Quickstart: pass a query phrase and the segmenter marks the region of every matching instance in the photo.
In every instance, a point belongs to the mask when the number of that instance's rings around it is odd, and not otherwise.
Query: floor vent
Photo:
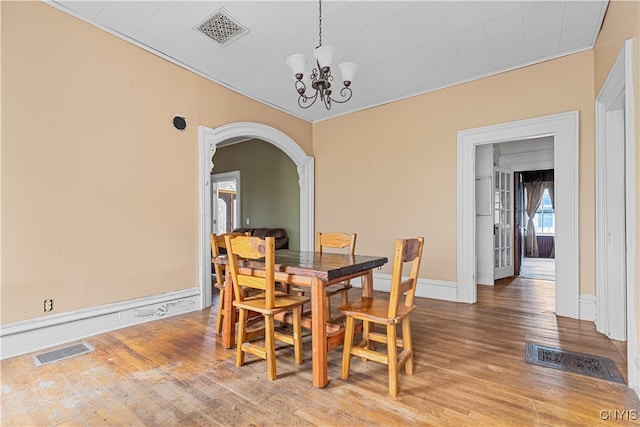
[[[90,345],[84,342],[82,343],[76,344],[51,351],[33,356],[33,359],[37,366],[45,365],[56,362],[96,350]]]
[[[547,347],[528,342],[526,345],[526,352],[525,361],[528,363],[583,375],[623,384],[625,383],[612,360],[608,358],[573,352]]]

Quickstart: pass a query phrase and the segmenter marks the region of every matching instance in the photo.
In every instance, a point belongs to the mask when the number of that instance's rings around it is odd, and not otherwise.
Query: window
[[[533,221],[535,228],[536,234],[549,234],[553,235],[555,232],[555,217],[548,189],[545,189],[543,193],[542,200],[534,216]]]

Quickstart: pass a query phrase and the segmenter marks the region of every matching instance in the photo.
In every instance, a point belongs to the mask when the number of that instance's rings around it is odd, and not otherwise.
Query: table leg
[[[236,311],[233,305],[234,293],[231,275],[229,270],[227,267],[225,274],[225,287],[223,309],[224,313],[223,318],[223,324],[222,343],[223,347],[229,349],[235,347],[235,325],[236,321],[235,317]]]
[[[373,297],[373,271],[369,270],[366,274],[362,276],[362,297]]]
[[[325,311],[326,307],[326,286],[321,280],[314,278],[312,282],[311,290],[312,332],[312,363],[313,385],[317,387],[324,387],[328,384],[327,351],[326,315]]]

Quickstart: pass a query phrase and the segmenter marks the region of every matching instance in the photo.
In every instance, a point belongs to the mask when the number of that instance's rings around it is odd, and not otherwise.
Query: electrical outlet
[[[44,302],[44,312],[49,312],[53,310],[53,299],[45,299]]]

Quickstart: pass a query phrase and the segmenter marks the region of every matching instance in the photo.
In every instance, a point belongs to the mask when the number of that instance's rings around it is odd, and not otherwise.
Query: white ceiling
[[[305,110],[298,106],[293,77],[284,60],[292,53],[303,53],[309,57],[318,43],[318,2],[310,1],[83,1],[56,0],[48,3],[240,93],[310,121],[316,121],[379,105],[452,85],[592,48],[601,26],[608,2],[599,0],[575,1],[323,1],[323,44],[336,47],[335,64],[345,61],[357,62],[359,68],[352,85],[353,97],[347,104],[334,104],[329,112],[320,102]],[[221,8],[249,29],[249,33],[222,48],[194,28]]]

